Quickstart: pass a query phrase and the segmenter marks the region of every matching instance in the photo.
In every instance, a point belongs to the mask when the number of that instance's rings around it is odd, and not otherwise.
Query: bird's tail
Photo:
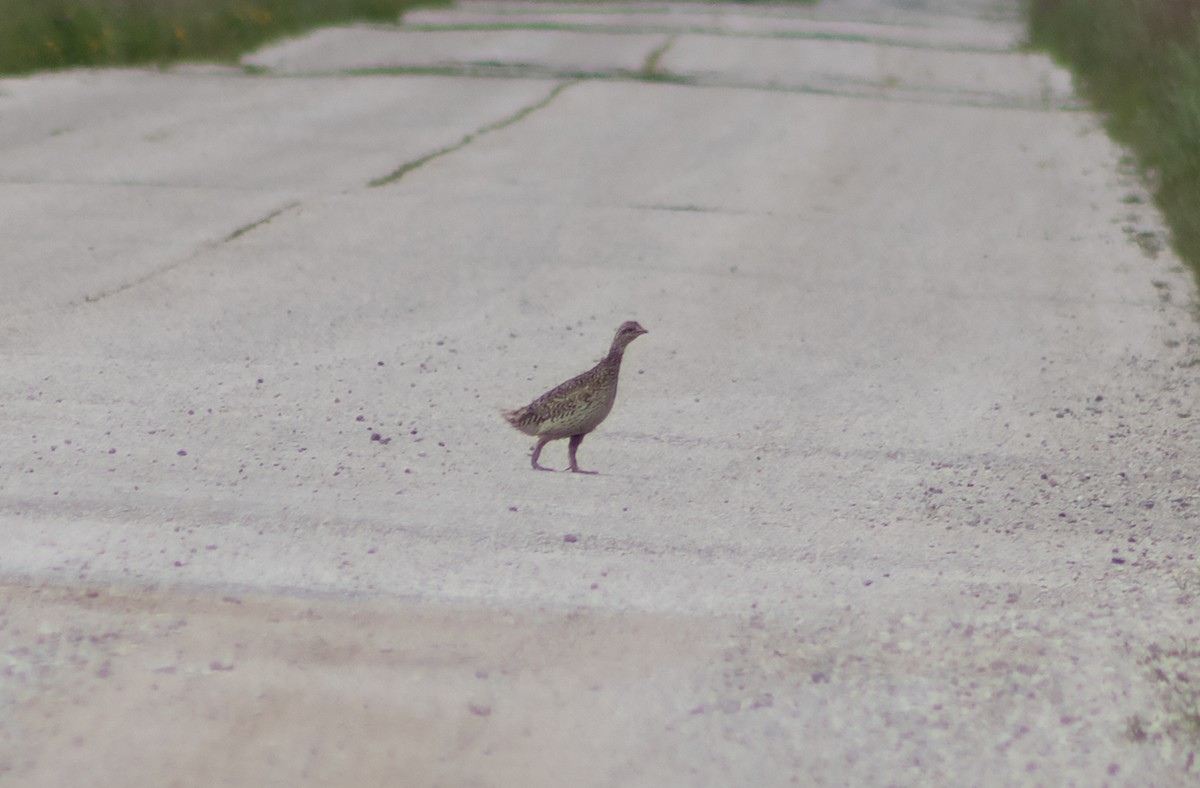
[[[515,410],[501,410],[500,412],[503,418],[514,428],[528,435],[533,435],[537,434],[537,421],[530,418],[529,405]]]

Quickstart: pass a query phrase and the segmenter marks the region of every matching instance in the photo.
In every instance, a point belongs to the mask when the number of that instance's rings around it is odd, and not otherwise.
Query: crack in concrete
[[[732,215],[755,215],[750,212],[742,211],[732,211],[724,208],[704,206],[693,204],[633,204],[628,207],[639,210],[647,210],[673,212],[696,213],[718,213]]]
[[[261,218],[236,229],[224,238],[218,241],[205,243],[174,262],[153,270],[110,289],[84,296],[82,303],[95,303],[143,284],[157,277],[165,274],[193,260],[207,251],[242,236],[256,228],[266,224],[286,212],[300,205],[301,201],[292,201]]]
[[[84,295],[82,303],[93,304],[143,284],[152,279],[173,270],[197,257],[213,245],[207,244],[199,248],[193,250],[182,258],[161,268],[155,269],[141,276],[112,288],[97,293]]]
[[[474,132],[465,135],[459,142],[439,149],[402,165],[390,174],[371,180],[367,186],[372,188],[384,186],[396,182],[406,174],[437,158],[460,150],[482,136],[506,128],[519,122],[532,113],[549,105],[561,92],[580,81],[577,77],[558,84],[541,100],[521,108],[512,115],[482,127]]]
[[[288,211],[300,205],[300,201],[293,201],[270,213],[258,220],[242,226],[230,233],[221,243],[230,242],[260,226],[267,224],[275,218]]]
[[[506,63],[476,61],[434,66],[406,66],[355,68],[333,71],[291,73],[274,75],[279,78],[347,77],[352,76],[440,76],[487,79],[522,79],[582,81],[590,80],[663,81],[691,85],[695,80],[689,77],[662,72],[647,75],[643,70],[631,71],[624,69],[596,70],[564,69],[536,64]]]

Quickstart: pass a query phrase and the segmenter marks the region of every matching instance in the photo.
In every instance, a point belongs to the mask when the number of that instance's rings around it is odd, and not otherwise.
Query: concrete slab
[[[0,308],[12,322],[23,318],[40,325],[49,311],[80,305],[136,283],[144,277],[187,261],[201,250],[219,242],[254,217],[264,217],[293,203],[300,195],[285,191],[74,183],[0,183],[0,238],[5,238],[4,287],[0,289]]]
[[[892,23],[881,22],[877,12],[864,19],[841,3],[793,7],[707,3],[647,3],[625,2],[618,4],[508,2],[497,3],[469,1],[450,8],[418,8],[404,13],[403,24],[409,28],[448,29],[500,27],[531,28],[550,26],[586,30],[606,30],[614,32],[659,31],[775,37],[829,37],[938,48],[1009,51],[1017,48],[1025,35],[1019,24],[1002,25],[973,16],[958,18],[909,13],[894,18]]]
[[[642,69],[649,54],[667,42],[666,35],[658,33],[614,35],[567,31],[540,31],[533,35],[521,30],[439,31],[409,31],[358,26],[320,30],[307,36],[265,48],[243,59],[246,64],[268,69],[276,73],[310,73],[392,69],[430,69],[466,66],[524,66],[556,71],[608,72],[620,70],[636,72]]]
[[[627,15],[647,16],[691,13],[731,17],[756,17],[780,19],[783,25],[793,19],[836,20],[857,20],[874,24],[893,24],[964,29],[1016,29],[1024,18],[1018,5],[979,0],[841,0],[835,2],[799,3],[729,4],[718,2],[647,2],[643,0],[606,4],[586,1],[565,3],[543,0],[460,0],[450,9],[427,8],[415,9],[405,14],[405,20],[414,14],[442,14],[448,10],[467,19],[478,13],[508,16],[531,14],[565,16],[577,14],[600,14],[617,18]]]
[[[1014,620],[998,642],[923,617],[886,634],[869,630],[856,614],[806,619],[780,629],[760,619],[673,616],[580,610],[561,615],[517,610],[503,614],[361,600],[350,603],[233,593],[221,597],[164,591],[25,589],[5,586],[6,623],[30,645],[8,661],[5,689],[21,703],[13,718],[30,746],[0,753],[0,771],[23,786],[105,785],[111,775],[174,775],[179,784],[384,784],[399,781],[412,785],[723,785],[731,774],[762,785],[835,783],[849,769],[872,785],[923,776],[965,759],[1005,770],[1010,759],[1041,765],[1048,743],[1032,735],[1012,736],[1001,752],[970,750],[976,732],[958,727],[956,710],[965,706],[1003,726],[1012,694],[1032,694],[1031,714],[1011,724],[1068,729],[1085,743],[1101,732],[1086,711],[1067,723],[1057,717],[1052,698],[1084,708],[1112,703],[1112,676],[1081,675],[1071,682],[1051,682],[1039,665],[1072,655],[1031,642]],[[858,702],[877,680],[879,667],[826,645],[834,638],[859,642],[886,637],[906,670],[889,678],[896,711]],[[1128,747],[1116,772],[1154,773],[1153,749]],[[790,734],[832,724],[848,745],[833,751]],[[928,720],[922,740],[887,743],[910,718]],[[967,656],[948,663],[939,652],[942,638],[958,644],[975,641]],[[1061,644],[1077,655],[1103,645],[1066,630]],[[1111,763],[1080,764],[1078,772],[1105,782]],[[997,668],[996,645],[1025,652],[1019,660]],[[972,682],[947,686],[939,670],[949,666]],[[130,729],[111,725],[112,719],[138,720]],[[299,754],[295,742],[312,744]]]
[[[0,306],[13,319],[26,315],[36,324],[47,309],[95,299],[186,261],[201,251],[316,194],[362,188],[411,161],[461,142],[464,136],[506,118],[544,98],[550,88],[536,83],[425,77],[402,81],[379,78],[286,80],[249,76],[234,70],[198,72],[188,69],[181,73],[125,71],[68,72],[0,81],[0,237],[4,237],[8,287],[0,288]]]
[[[315,78],[302,81],[249,76],[242,73],[80,71],[0,81],[0,179],[20,183],[43,182],[141,184],[234,189],[271,189],[301,194],[357,188],[411,160],[459,142],[463,135],[506,117],[544,97],[547,89],[537,84],[429,77],[409,80],[378,78]]]
[[[728,36],[681,35],[657,62],[661,72],[709,81],[833,92],[876,94],[887,97],[1041,107],[1075,105],[1070,74],[1052,63],[1046,55],[1023,53],[987,53],[876,45],[853,41],[768,39],[756,40]]]
[[[448,111],[434,89],[405,111],[443,113],[446,143],[384,187],[334,186],[314,145],[312,179],[246,188],[265,203],[288,194],[293,206],[240,234],[214,235],[241,207],[157,211],[89,215],[111,186],[85,183],[63,203],[88,216],[63,230],[71,243],[21,271],[27,309],[0,311],[0,523],[0,672],[0,776],[23,785],[169,783],[612,785],[959,784],[968,773],[980,784],[1179,784],[1193,777],[1186,712],[1156,677],[1165,650],[1197,636],[1199,442],[1191,407],[1200,333],[1190,316],[1194,286],[1161,242],[1161,224],[1095,119],[1088,114],[611,79],[578,81],[439,78],[449,94],[495,85],[495,111]],[[651,333],[630,348],[616,410],[579,453],[599,477],[532,473],[525,440],[497,415],[590,365],[623,318],[638,317]],[[54,242],[53,182],[36,183],[42,201],[0,228],[7,248],[34,251]],[[81,301],[63,284],[88,269],[80,250],[93,239],[122,241],[141,255],[105,257],[115,287]],[[179,222],[196,252],[175,265],[149,241]],[[411,92],[430,77],[370,76]],[[257,103],[244,105],[240,123],[273,122]],[[265,86],[309,83],[258,75]],[[239,190],[206,189],[215,204]],[[0,172],[22,158],[0,150]],[[543,459],[564,464],[558,444]]]

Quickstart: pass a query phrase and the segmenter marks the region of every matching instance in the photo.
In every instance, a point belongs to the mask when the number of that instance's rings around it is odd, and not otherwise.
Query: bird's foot
[[[532,467],[536,470],[542,471],[553,472],[556,470],[555,469],[546,467],[541,465],[537,463],[533,463]]]
[[[572,466],[570,469],[571,472],[583,474],[588,475],[597,475],[600,473],[597,471],[585,470],[581,469],[576,466]]]

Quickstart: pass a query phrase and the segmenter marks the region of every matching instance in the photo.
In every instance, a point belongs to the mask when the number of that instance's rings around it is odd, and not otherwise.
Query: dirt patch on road
[[[635,753],[648,721],[621,702],[632,694],[643,697],[637,711],[655,710],[658,721],[690,713],[683,698],[666,694],[653,676],[693,669],[709,649],[697,647],[700,624],[647,615],[509,613],[475,610],[432,610],[378,602],[208,595],[176,591],[5,585],[0,606],[0,777],[25,786],[96,785],[413,785],[536,784],[539,772],[556,785],[589,783],[586,753],[602,742],[623,742]],[[719,633],[723,625],[707,623],[707,633]]]

